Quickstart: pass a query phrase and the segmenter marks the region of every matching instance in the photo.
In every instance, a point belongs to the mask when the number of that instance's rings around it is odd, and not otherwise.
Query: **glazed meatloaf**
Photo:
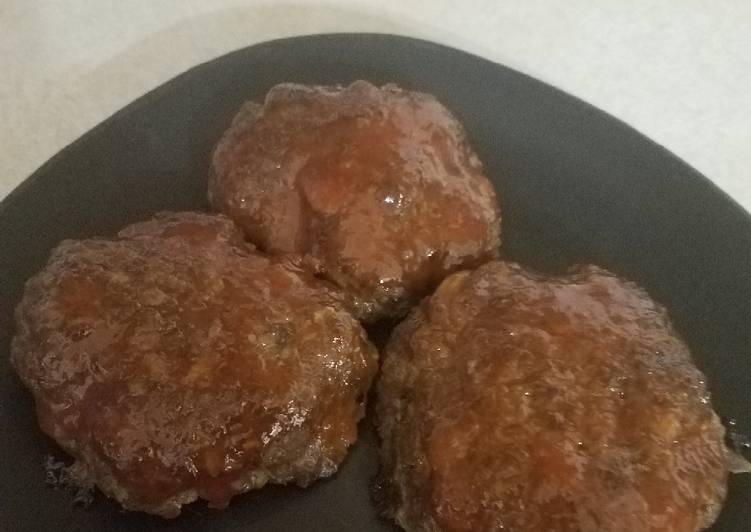
[[[712,408],[703,377],[665,313],[643,290],[604,271],[590,266],[560,277],[540,276],[512,263],[492,262],[472,272],[454,273],[397,328],[386,350],[378,392],[378,409],[388,513],[408,531],[623,532],[648,531],[695,532],[712,524],[725,496],[729,455],[723,441],[724,429]]]
[[[435,288],[447,274],[458,269],[476,266],[497,255],[500,239],[500,217],[495,192],[457,119],[432,96],[387,85],[379,88],[361,80],[345,88],[283,84],[272,88],[262,104],[249,102],[244,105],[214,151],[208,194],[212,207],[236,220],[252,242],[267,252],[302,254],[310,268],[339,285],[349,295],[358,316],[366,321],[402,316],[411,305]]]
[[[241,232],[226,217],[193,213],[167,214],[127,227],[115,237],[62,242],[54,251],[46,266],[29,281],[17,313],[17,333],[12,344],[12,360],[23,381],[34,395],[40,427],[77,460],[75,469],[81,482],[93,482],[127,508],[174,518],[183,505],[200,497],[220,509],[235,495],[271,482],[305,485],[334,473],[357,434],[356,424],[363,414],[363,402],[377,365],[377,356],[356,319],[344,310],[339,293],[306,273],[261,255],[244,243]]]

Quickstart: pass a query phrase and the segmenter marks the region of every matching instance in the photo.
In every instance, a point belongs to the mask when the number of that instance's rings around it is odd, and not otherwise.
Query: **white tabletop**
[[[386,32],[420,37],[473,52],[537,77],[581,98],[626,121],[697,168],[742,205],[751,211],[751,177],[747,168],[751,162],[751,0],[634,0],[560,0],[480,0],[461,2],[454,0],[299,0],[287,1],[235,0],[0,0],[0,199],[51,156],[99,122],[144,93],[198,63],[251,44],[283,36],[340,31]]]

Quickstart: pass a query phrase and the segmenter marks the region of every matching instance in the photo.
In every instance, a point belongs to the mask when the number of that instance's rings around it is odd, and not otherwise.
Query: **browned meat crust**
[[[244,106],[215,150],[208,193],[214,208],[231,216],[244,230],[251,241],[265,251],[277,253],[293,252],[305,255],[308,263],[346,291],[353,299],[358,316],[368,321],[403,314],[410,306],[433,289],[449,272],[478,265],[496,256],[500,241],[500,222],[495,193],[457,120],[431,95],[405,91],[390,84],[379,89],[362,80],[347,87],[316,87],[288,84],[272,87],[263,105],[250,102]]]
[[[401,526],[410,531],[472,531],[489,530],[582,532],[699,531],[715,519],[726,491],[727,451],[723,442],[724,429],[712,409],[702,374],[693,365],[688,348],[674,331],[664,310],[633,284],[591,266],[565,277],[541,277],[513,264],[492,262],[473,272],[453,274],[398,327],[387,348],[380,381],[378,410],[389,510]]]
[[[334,473],[356,435],[356,424],[363,414],[363,400],[377,366],[377,355],[357,321],[344,310],[339,295],[311,277],[253,252],[233,223],[223,216],[182,213],[162,215],[153,220],[127,227],[115,238],[63,242],[55,249],[45,268],[29,281],[17,314],[17,334],[12,345],[12,361],[35,398],[41,428],[78,460],[78,464],[100,488],[127,508],[174,518],[182,505],[200,497],[221,508],[236,494],[263,486],[266,482],[306,484]]]

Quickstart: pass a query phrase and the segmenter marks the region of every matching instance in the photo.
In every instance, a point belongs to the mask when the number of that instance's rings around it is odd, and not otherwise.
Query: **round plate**
[[[0,530],[138,531],[161,528],[185,531],[268,531],[395,530],[391,524],[379,517],[372,499],[372,479],[377,469],[376,440],[369,422],[362,423],[360,439],[334,479],[318,482],[308,489],[274,487],[237,497],[225,512],[191,504],[175,522],[119,510],[115,503],[98,494],[87,509],[74,505],[72,494],[46,486],[45,457],[64,457],[38,429],[30,395],[21,387],[8,362],[13,310],[20,297],[24,281],[43,265],[50,250],[62,239],[105,235],[161,210],[206,209],[206,179],[211,149],[244,99],[261,100],[272,85],[287,81],[314,84],[345,84],[360,78],[433,93],[460,118],[498,191],[502,212],[505,256],[543,270],[557,270],[577,262],[594,262],[638,282],[667,307],[707,376],[717,411],[739,431],[751,434],[751,217],[692,168],[632,129],[595,108],[527,76],[469,54],[422,41],[386,35],[342,34],[284,39],[247,48],[196,67],[131,104],[55,156],[0,204],[0,513]],[[732,476],[725,508],[712,531],[743,531],[751,521],[751,475]]]

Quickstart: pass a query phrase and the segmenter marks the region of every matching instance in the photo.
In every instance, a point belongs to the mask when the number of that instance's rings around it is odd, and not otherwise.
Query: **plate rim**
[[[399,41],[406,45],[426,48],[442,53],[461,55],[507,72],[552,93],[557,97],[574,103],[583,110],[594,112],[601,118],[648,143],[664,156],[679,164],[690,178],[699,181],[708,188],[710,192],[722,199],[740,216],[751,222],[751,213],[712,180],[693,167],[685,160],[623,120],[592,104],[551,84],[508,66],[460,48],[417,37],[383,32],[329,32],[305,34],[262,41],[226,52],[196,64],[142,94],[99,122],[93,127],[59,150],[13,188],[0,202],[0,219],[25,191],[32,186],[60,160],[80,150],[102,130],[144,107],[153,104],[184,84],[204,66],[215,61],[246,53],[251,49],[271,48],[283,44],[330,40],[329,39]]]

